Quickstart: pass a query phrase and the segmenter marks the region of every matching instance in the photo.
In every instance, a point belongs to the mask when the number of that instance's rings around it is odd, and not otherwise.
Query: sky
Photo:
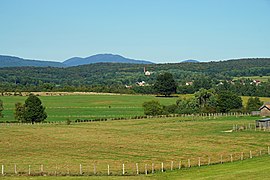
[[[188,59],[195,59],[203,61],[234,59],[248,57],[270,57],[270,0],[43,0],[0,0],[0,54],[32,59],[62,61],[72,57],[87,57],[95,54],[106,53],[118,54],[130,58],[148,60],[158,63],[173,63]]]

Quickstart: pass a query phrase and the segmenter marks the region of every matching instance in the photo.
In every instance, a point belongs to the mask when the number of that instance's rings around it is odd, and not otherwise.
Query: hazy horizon
[[[108,53],[99,53],[102,54],[108,54],[119,55],[129,59],[140,60],[150,61],[157,64],[170,63],[178,63],[187,60],[197,60],[201,62],[205,62],[218,61],[223,61],[237,59],[254,58],[270,58],[270,57],[242,57],[238,58],[224,59],[207,60],[195,59],[197,58],[189,59],[180,59],[177,61],[173,62],[167,61],[169,62],[163,61],[165,62],[156,62],[150,59],[140,59],[131,57],[127,57],[120,54]],[[16,55],[0,54],[0,55],[7,56],[16,57],[28,60],[32,60],[45,61],[58,62],[62,63],[67,60],[75,57],[82,58],[86,58],[94,55],[98,55],[99,54],[94,54],[87,56],[83,57],[79,56],[75,56],[62,60],[45,59],[30,58],[18,56]]]
[[[56,1],[52,0],[41,1],[29,0],[0,0],[0,19],[1,23],[0,34],[0,54],[20,57],[26,59],[32,59],[61,62],[73,57],[86,57],[97,54],[117,54],[131,59],[148,60],[157,63],[175,63],[183,60],[192,59],[203,61],[214,61],[245,58],[260,58],[270,57],[270,0],[223,0],[219,1],[211,0],[200,1],[196,0],[185,1],[181,0],[148,0],[129,1],[119,0],[110,1],[102,0],[84,0],[70,1],[60,0]]]

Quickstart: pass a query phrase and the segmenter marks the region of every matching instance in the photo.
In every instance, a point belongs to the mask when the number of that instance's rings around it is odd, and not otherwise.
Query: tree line
[[[258,111],[259,107],[261,107],[263,103],[258,97],[249,97],[246,107],[243,107],[242,101],[241,97],[234,93],[229,91],[225,91],[217,92],[213,89],[201,89],[196,92],[192,98],[181,98],[177,100],[175,104],[170,105],[166,106],[162,105],[157,101],[153,100],[154,101],[145,102],[143,103],[144,115],[150,115],[154,116],[158,115],[177,114],[189,114],[210,113],[217,113],[240,112],[247,112],[249,113],[253,111]]]
[[[197,63],[182,63],[160,64],[151,64],[147,65],[137,64],[107,63],[101,63],[65,68],[43,67],[18,67],[0,68],[0,92],[18,91],[22,91],[26,92],[41,91],[91,91],[102,92],[125,93],[136,93],[151,94],[155,93],[152,87],[156,80],[159,74],[167,72],[172,74],[177,84],[177,93],[193,93],[197,91],[201,88],[209,89],[214,87],[217,91],[221,88],[237,93],[239,95],[266,96],[270,96],[270,92],[266,90],[270,87],[270,82],[268,81],[257,86],[253,84],[245,83],[238,81],[231,83],[234,77],[249,76],[266,76],[270,75],[270,59],[258,58],[260,59],[244,59],[215,62]],[[143,71],[144,67],[151,72],[151,76],[145,76]],[[146,85],[142,87],[136,86],[136,82],[141,82],[146,81]],[[193,82],[193,85],[185,86],[186,82]],[[132,86],[132,88],[126,88],[125,85]],[[222,81],[223,86],[219,85]]]

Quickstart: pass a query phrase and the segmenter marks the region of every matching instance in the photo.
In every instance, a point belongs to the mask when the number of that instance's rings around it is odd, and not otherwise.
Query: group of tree
[[[269,92],[270,82],[265,82],[257,86],[253,84],[240,82],[230,83],[233,78],[237,76],[265,76],[270,75],[270,63],[269,59],[260,59],[247,59],[223,61],[219,62],[195,63],[183,63],[161,64],[151,64],[147,65],[137,64],[105,63],[101,63],[65,68],[41,67],[24,67],[0,68],[0,91],[4,92],[15,91],[33,92],[36,91],[90,91],[103,92],[126,93],[142,93],[151,94],[156,93],[154,85],[158,78],[159,74],[164,74],[164,72],[168,72],[172,74],[177,85],[177,93],[192,94],[202,88],[208,89],[213,88],[217,91],[222,90],[232,91],[238,95],[259,96],[266,96],[270,97],[270,90]],[[135,84],[144,80],[150,87],[137,87]],[[154,72],[149,76],[145,76],[143,72],[144,65],[147,69]],[[132,85],[132,89],[127,89],[124,85]],[[185,83],[193,81],[192,85],[186,86]],[[223,85],[219,84],[221,81]]]
[[[246,112],[257,111],[262,104],[262,103],[258,97],[252,98],[251,96],[248,100],[246,107],[243,107],[241,97],[234,93],[229,91],[225,91],[217,92],[213,89],[201,89],[195,93],[194,97],[188,98],[182,98],[177,100],[175,104],[170,105],[166,106],[161,105],[158,101],[151,101],[143,103],[143,106],[145,115],[180,114],[188,114],[209,113],[217,113],[240,112]]]

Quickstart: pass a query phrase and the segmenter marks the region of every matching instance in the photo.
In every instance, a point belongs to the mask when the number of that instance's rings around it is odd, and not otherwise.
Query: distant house
[[[253,80],[250,84],[255,84],[257,87],[260,83],[261,85],[261,81],[257,80]]]
[[[268,118],[264,119],[256,120],[256,127],[259,128],[263,128],[267,129],[270,128],[270,118]]]
[[[185,84],[186,86],[190,86],[194,83],[192,82],[186,82]]]
[[[152,73],[151,72],[146,70],[146,67],[144,67],[144,72],[145,76],[150,76]]]
[[[133,87],[130,85],[125,85],[126,88],[131,89]]]
[[[151,74],[151,72],[147,71],[145,72],[145,76],[150,76]]]
[[[270,116],[270,103],[268,103],[270,102],[266,103],[262,106],[259,108],[260,112],[260,115],[263,116]]]
[[[145,81],[141,81],[143,82],[137,82],[136,84],[140,86],[145,86]]]

